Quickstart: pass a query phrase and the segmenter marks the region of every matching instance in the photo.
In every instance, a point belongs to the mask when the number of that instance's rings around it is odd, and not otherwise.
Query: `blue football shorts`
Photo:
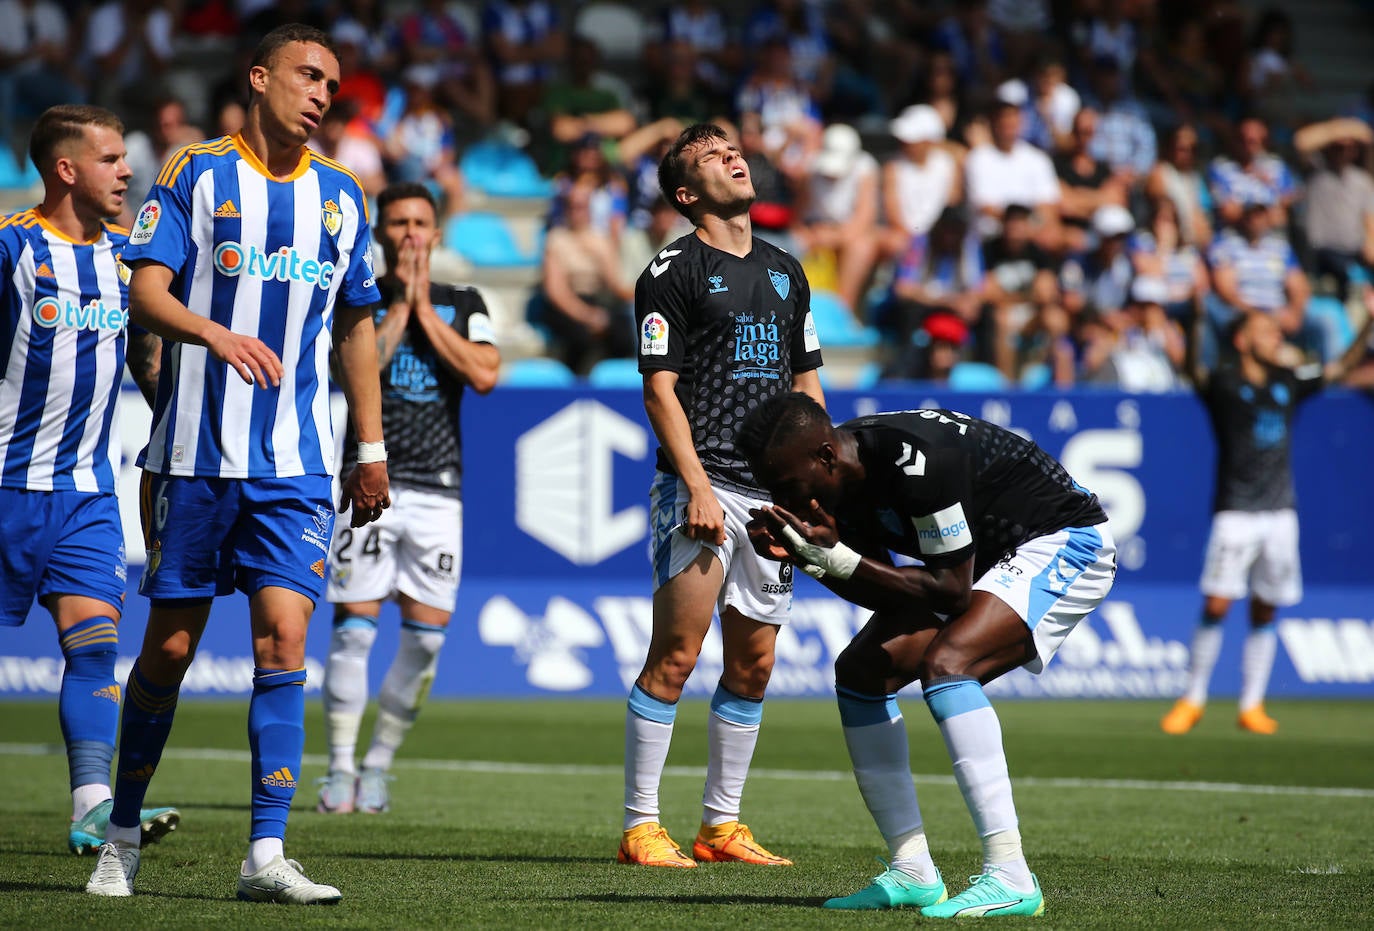
[[[22,626],[35,598],[66,594],[95,598],[121,610],[126,591],[126,565],[122,526],[115,494],[72,491],[32,491],[20,489],[0,489],[0,626]]]
[[[236,589],[250,596],[268,585],[294,590],[317,602],[323,594],[328,554],[335,512],[331,499],[331,481],[328,476],[312,475],[281,478],[235,479],[157,475],[145,472],[140,485],[140,511],[147,556],[138,591],[152,600],[204,599],[232,593]]]

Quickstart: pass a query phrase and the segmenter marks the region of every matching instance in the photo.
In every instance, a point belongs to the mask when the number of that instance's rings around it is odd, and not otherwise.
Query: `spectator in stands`
[[[1342,301],[1348,300],[1351,272],[1359,268],[1366,283],[1374,276],[1374,179],[1361,165],[1361,149],[1374,144],[1374,130],[1360,120],[1344,118],[1331,120],[1305,127],[1296,134],[1294,142],[1299,152],[1315,164],[1315,171],[1307,180],[1305,220],[1306,239],[1312,254],[1314,272],[1319,275],[1330,275],[1335,279]]]
[[[791,252],[798,251],[790,232],[796,220],[796,192],[804,181],[802,158],[774,156],[770,153],[758,114],[744,114],[739,129],[739,146],[755,188],[755,198],[748,211],[754,235]]]
[[[566,225],[567,221],[562,212],[574,200],[571,195],[574,188],[581,188],[587,195],[590,225],[596,232],[607,237],[615,249],[619,248],[620,238],[629,212],[629,190],[624,180],[607,159],[603,138],[593,133],[587,133],[570,150],[567,169],[555,179],[556,193],[549,217],[549,226]]]
[[[1248,117],[1240,121],[1235,131],[1235,158],[1219,156],[1210,164],[1207,180],[1218,220],[1223,225],[1236,226],[1249,205],[1264,205],[1270,209],[1270,226],[1281,235],[1287,235],[1290,208],[1300,194],[1299,186],[1288,166],[1278,156],[1267,152],[1268,131],[1264,122],[1256,117]]]
[[[1134,226],[1133,218],[1126,208],[1111,203],[1100,207],[1094,212],[1091,228],[1097,240],[1097,246],[1085,255],[1072,257],[1065,261],[1059,273],[1064,305],[1071,315],[1079,316],[1087,309],[1107,321],[1125,306],[1135,272],[1126,250],[1126,241]]]
[[[331,105],[350,104],[356,115],[370,125],[376,125],[381,118],[386,104],[388,88],[368,51],[372,44],[370,38],[362,25],[352,20],[344,20],[334,26],[330,36],[334,41],[340,68],[340,84]]]
[[[1272,125],[1292,128],[1297,125],[1302,107],[1300,100],[1302,91],[1311,91],[1315,85],[1308,71],[1293,59],[1294,28],[1291,18],[1282,10],[1271,8],[1265,10],[1256,26],[1250,55],[1246,65],[1245,90],[1255,113]]]
[[[585,375],[598,360],[610,357],[627,357],[633,353],[634,324],[630,312],[634,286],[622,276],[619,253],[613,240],[593,226],[591,207],[593,191],[587,185],[575,184],[563,194],[562,222],[550,229],[545,240],[542,283],[548,311],[544,320],[556,338],[558,355],[573,371]]]
[[[92,101],[120,112],[142,112],[160,92],[161,76],[170,64],[174,54],[175,21],[161,0],[110,0],[95,9],[88,20],[84,55],[88,66]]]
[[[463,181],[457,166],[452,116],[434,99],[439,77],[438,69],[433,64],[416,64],[408,67],[403,74],[405,101],[401,115],[394,128],[384,139],[384,151],[389,167],[388,174],[393,181],[432,183],[442,192],[444,216],[453,216],[461,210],[463,199]]]
[[[684,126],[712,120],[715,112],[725,109],[720,105],[725,96],[703,83],[696,53],[689,44],[681,40],[674,40],[662,46],[659,53],[659,66],[649,97],[650,112],[655,119],[672,118]]]
[[[965,89],[959,81],[952,56],[948,51],[937,50],[929,54],[924,70],[917,77],[915,98],[917,102],[927,104],[936,110],[944,125],[946,135],[952,139],[959,139],[971,146],[976,142],[964,137],[964,130],[970,116],[964,100]]]
[[[954,13],[938,23],[931,38],[934,48],[950,53],[960,83],[968,93],[993,89],[1001,83],[1007,60],[1000,30],[989,20],[986,0],[957,0]]]
[[[758,54],[757,68],[740,89],[735,103],[742,125],[757,120],[763,146],[773,162],[792,171],[801,171],[820,139],[820,110],[805,84],[795,78],[791,64],[791,49],[784,38],[773,38],[765,42]]]
[[[1051,251],[1059,249],[1061,235],[1059,218],[1061,194],[1053,165],[1048,155],[1021,139],[1021,112],[1015,104],[1000,102],[994,106],[991,119],[991,142],[976,147],[969,153],[965,166],[969,202],[977,215],[977,230],[984,239],[996,234],[1004,208],[1013,203],[1024,204],[1032,209],[1035,223],[1035,239],[1045,248]]]
[[[554,67],[563,58],[563,36],[553,4],[544,0],[487,0],[482,13],[483,34],[497,84],[500,116],[517,125],[525,125],[530,113],[542,97],[544,86],[552,75]]]
[[[1087,103],[1099,112],[1098,126],[1090,149],[1094,157],[1107,163],[1113,172],[1128,188],[1133,186],[1153,168],[1157,155],[1155,133],[1143,106],[1128,94],[1123,72],[1115,57],[1103,56],[1094,61],[1092,85],[1093,93]]]
[[[740,49],[722,11],[708,0],[682,0],[662,9],[656,31],[657,40],[646,49],[651,71],[664,83],[674,83],[672,70],[689,57],[692,65],[692,76],[705,91],[703,103],[708,114],[718,108],[718,102],[727,99],[741,61]],[[667,113],[655,110],[655,116],[674,115],[682,119],[687,126],[696,121],[684,113]]]
[[[927,234],[914,236],[896,271],[887,300],[880,311],[879,326],[895,337],[897,353],[886,377],[905,378],[927,378],[931,368],[929,330],[925,325],[929,317],[940,317],[939,329],[947,317],[958,322],[963,333],[981,322],[985,279],[980,245],[958,210],[947,207]]]
[[[829,111],[832,115],[837,111],[858,115],[894,113],[911,98],[913,80],[922,57],[921,46],[891,23],[891,0],[836,0],[827,7],[827,32],[836,66],[836,73]]]
[[[357,117],[357,105],[353,100],[348,100],[341,103],[334,103],[324,115],[319,129],[307,143],[309,147],[342,164],[357,176],[364,192],[369,198],[375,198],[387,185],[384,162],[381,149],[365,122]],[[461,209],[461,201],[447,211],[450,216]]]
[[[1023,73],[1043,44],[1053,24],[1048,0],[990,0],[987,13],[989,21],[997,31],[1006,55],[1008,73]]]
[[[1162,280],[1151,277],[1137,277],[1132,283],[1128,299],[1121,313],[1103,318],[1108,331],[1101,334],[1102,343],[1085,356],[1084,363],[1092,366],[1081,371],[1080,380],[1085,383],[1113,385],[1129,393],[1154,393],[1175,390],[1181,386],[1180,376],[1186,357],[1186,339],[1182,325],[1168,317],[1163,308],[1168,289]]]
[[[1067,150],[1055,157],[1054,164],[1061,191],[1060,213],[1062,218],[1064,251],[1069,254],[1079,254],[1087,248],[1089,226],[1096,211],[1107,203],[1125,207],[1128,202],[1128,186],[1123,177],[1114,174],[1107,163],[1095,157],[1093,143],[1098,129],[1098,113],[1086,107],[1076,114]]]
[[[691,225],[661,193],[659,197],[645,207],[646,220],[642,225],[630,225],[622,235],[620,249],[620,263],[622,280],[634,281],[665,247],[691,230]]]
[[[1219,110],[1225,85],[1224,76],[1218,65],[1209,55],[1204,24],[1201,18],[1195,16],[1184,19],[1166,53],[1160,70],[1165,79],[1161,90],[1173,112],[1188,122],[1215,126],[1220,120]]]
[[[1166,200],[1173,204],[1181,240],[1204,251],[1212,240],[1212,228],[1210,218],[1211,194],[1198,168],[1197,154],[1199,143],[1198,133],[1191,124],[1184,123],[1173,128],[1165,138],[1162,158],[1152,169],[1145,183],[1144,192],[1149,203],[1155,206]]]
[[[1066,82],[1067,72],[1060,58],[1047,54],[1039,60],[1029,81],[1017,78],[1004,82],[997,90],[997,98],[1021,106],[1023,121],[1023,139],[1048,152],[1055,152],[1068,146],[1071,139],[1074,118],[1082,106],[1080,95]]]
[[[1161,302],[1170,318],[1190,322],[1196,314],[1202,312],[1202,303],[1210,289],[1210,279],[1205,262],[1198,248],[1183,240],[1175,203],[1167,198],[1153,203],[1148,227],[1138,231],[1129,239],[1127,246],[1137,277],[1149,277],[1163,282],[1166,293]]]
[[[1019,361],[1028,346],[1021,336],[1030,327],[1035,334],[1054,329],[1054,322],[1048,317],[1061,315],[1054,263],[1049,254],[1031,239],[1030,209],[1021,204],[1011,204],[1004,211],[1001,234],[983,244],[983,264],[986,270],[986,297],[989,315],[987,329],[991,346],[988,354],[1000,370],[1010,379],[1017,378]]]
[[[131,221],[144,201],[158,174],[173,151],[181,146],[204,139],[205,135],[199,128],[190,124],[182,101],[174,97],[162,97],[151,108],[148,129],[127,134],[125,141],[127,150],[126,160],[132,172],[125,198],[125,219]]]
[[[745,42],[748,48],[759,49],[779,41],[788,49],[787,64],[791,75],[813,100],[819,103],[828,99],[834,70],[824,19],[819,5],[801,0],[763,0],[754,9],[744,27]]]
[[[889,257],[899,256],[905,252],[913,237],[927,232],[946,207],[959,204],[963,198],[962,170],[943,144],[945,139],[945,126],[937,111],[929,105],[919,104],[907,108],[890,123],[890,130],[901,145],[901,151],[885,164],[882,189],[886,226],[883,233],[883,253]]]
[[[583,36],[574,36],[569,40],[565,75],[547,85],[540,107],[547,121],[553,144],[547,160],[547,168],[552,172],[562,171],[566,166],[571,147],[589,135],[614,141],[625,136],[637,127],[636,117],[614,91],[597,83],[595,79],[601,62],[601,53],[595,42]]]
[[[1244,204],[1237,229],[1224,231],[1212,245],[1209,256],[1214,288],[1223,305],[1211,304],[1212,322],[1220,331],[1229,326],[1237,313],[1265,313],[1275,318],[1286,341],[1319,358],[1324,354],[1324,335],[1321,324],[1315,323],[1305,314],[1311,287],[1287,240],[1272,231],[1272,208],[1264,203]]]
[[[1073,44],[1078,52],[1082,74],[1090,75],[1104,58],[1114,62],[1117,72],[1129,79],[1135,68],[1139,47],[1139,38],[1136,26],[1128,16],[1126,0],[1103,0],[1091,5],[1094,13],[1075,22],[1071,29]]]
[[[880,246],[877,234],[879,166],[875,158],[864,150],[858,132],[846,123],[834,123],[824,130],[821,146],[799,191],[798,208],[800,223],[791,231],[805,254],[827,252],[834,255],[836,268],[836,293],[851,311],[861,313],[861,300],[879,256]]]
[[[616,147],[615,160],[624,177],[627,188],[627,227],[644,230],[649,226],[650,214],[662,198],[658,180],[658,167],[663,157],[685,127],[677,118],[665,117],[640,127],[619,141]],[[647,260],[628,277],[636,280]]]
[[[33,119],[51,106],[82,101],[84,96],[74,68],[67,15],[58,4],[49,0],[0,0],[0,50],[0,144],[9,144],[21,137],[15,129],[15,121]]]
[[[490,70],[480,53],[476,37],[469,35],[462,22],[447,9],[444,0],[423,0],[419,7],[402,17],[397,25],[396,34],[403,47],[403,56],[406,64],[432,64],[437,67],[439,76],[436,94],[440,103],[462,115],[459,125],[475,124],[482,128],[494,121],[496,114],[496,90]]]

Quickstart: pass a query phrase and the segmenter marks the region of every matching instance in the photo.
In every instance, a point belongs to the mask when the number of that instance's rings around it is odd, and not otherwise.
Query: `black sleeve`
[[[681,371],[685,353],[687,324],[689,320],[689,298],[683,285],[685,278],[680,272],[686,260],[674,250],[666,249],[654,258],[638,280],[635,291],[635,311],[638,337],[637,344],[638,369],[642,372],[657,370]]]
[[[969,517],[972,501],[972,464],[964,451],[956,448],[935,449],[928,453],[903,451],[894,461],[892,468],[900,470],[897,486],[901,507],[900,512],[910,520],[916,529],[919,556],[928,565],[935,567],[956,565],[968,559],[975,551],[974,529]]]
[[[809,283],[800,264],[793,259],[790,262],[792,273],[798,284],[798,311],[794,325],[790,350],[792,374],[808,372],[820,368],[823,363],[819,337],[811,310],[811,292]]]

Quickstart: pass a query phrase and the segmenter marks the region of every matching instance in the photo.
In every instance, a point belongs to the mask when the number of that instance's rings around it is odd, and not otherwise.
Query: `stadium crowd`
[[[1341,118],[1303,109],[1311,79],[1294,55],[1294,24],[1278,10],[1254,16],[1233,0],[1162,4],[1146,0],[891,0],[760,0],[740,8],[709,0],[646,4],[341,0],[0,0],[0,60],[0,137],[19,150],[33,116],[54,103],[88,101],[113,107],[130,124],[131,214],[165,157],[178,145],[240,128],[246,97],[243,60],[266,30],[293,20],[325,28],[338,46],[343,82],[313,144],[354,170],[371,197],[392,181],[420,181],[433,188],[449,223],[465,215],[476,199],[463,157],[481,146],[509,164],[529,163],[548,179],[537,284],[526,311],[555,355],[583,374],[601,358],[632,353],[630,282],[685,223],[657,194],[657,159],[686,124],[707,119],[728,127],[747,157],[759,197],[750,213],[755,231],[801,258],[816,296],[879,335],[870,366],[884,378],[945,380],[958,363],[980,363],[997,378],[1027,385],[1107,384],[1138,392],[1179,386],[1190,319],[1206,314],[1209,354],[1236,313],[1273,314],[1295,359],[1332,361],[1355,331],[1374,253],[1374,183],[1368,171],[1374,90]],[[200,80],[164,80],[187,57],[224,66],[192,69]]]

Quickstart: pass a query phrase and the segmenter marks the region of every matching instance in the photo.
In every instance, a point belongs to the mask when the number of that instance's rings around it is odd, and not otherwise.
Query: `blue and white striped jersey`
[[[94,242],[82,243],[66,238],[31,208],[0,220],[0,398],[0,488],[115,493],[115,432],[113,424],[126,350],[128,268],[119,262],[128,231],[109,225]]]
[[[228,136],[182,148],[166,162],[134,224],[124,262],[153,261],[174,270],[172,291],[190,310],[238,333],[258,337],[280,357],[285,372],[279,387],[264,389],[244,383],[236,372],[201,347],[164,340],[161,376],[149,444],[138,463],[153,473],[228,478],[254,478],[333,474],[335,464],[328,386],[332,318],[337,301],[347,307],[369,307],[379,302],[369,250],[370,236],[365,198],[357,178],[337,162],[307,149],[289,180],[277,181],[238,136]]]

